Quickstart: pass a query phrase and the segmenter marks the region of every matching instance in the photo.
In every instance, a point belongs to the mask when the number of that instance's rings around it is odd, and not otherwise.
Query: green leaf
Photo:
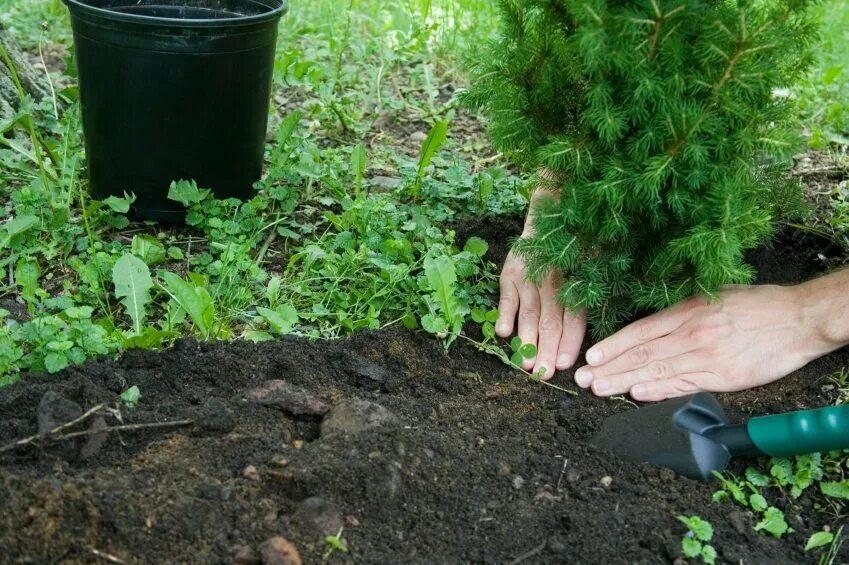
[[[440,316],[428,314],[421,318],[421,324],[423,329],[429,333],[436,335],[444,333],[448,328],[448,323]]]
[[[273,331],[280,335],[287,335],[291,333],[294,326],[300,320],[296,309],[291,304],[286,304],[280,306],[274,310],[262,307],[257,307],[257,312],[266,320]]]
[[[820,482],[820,489],[824,495],[832,498],[845,499],[849,499],[849,479],[837,482]]]
[[[367,156],[365,144],[361,143],[352,149],[351,162],[351,172],[354,178],[354,186],[357,194],[362,191],[364,175],[366,168],[366,162]]]
[[[473,321],[478,324],[483,324],[486,320],[486,314],[482,309],[478,308],[474,308],[471,312],[471,316]]]
[[[752,467],[748,467],[745,472],[746,478],[751,484],[757,487],[764,487],[769,486],[770,482],[770,478],[762,473],[756,469]]]
[[[51,352],[46,355],[44,361],[45,367],[48,372],[52,374],[59,372],[69,366],[69,362],[65,354],[61,352]]]
[[[784,486],[791,483],[793,479],[793,466],[791,460],[784,458],[773,458],[771,461],[770,473],[777,482],[782,486]]]
[[[806,544],[804,550],[807,551],[831,544],[834,539],[834,535],[832,532],[820,531],[811,535]]]
[[[202,337],[210,339],[215,316],[215,310],[212,298],[206,288],[194,286],[182,279],[174,273],[164,271],[161,275],[165,281],[165,289],[174,300],[189,316]]]
[[[127,350],[134,349],[148,350],[161,347],[166,340],[177,337],[177,333],[172,331],[160,330],[153,327],[145,327],[140,335],[136,335],[125,337],[123,344],[123,348]]]
[[[685,516],[678,516],[678,520],[685,524],[688,528],[696,537],[698,539],[705,542],[710,541],[713,535],[713,529],[711,524],[698,516],[693,516],[689,517]]]
[[[693,558],[700,555],[702,551],[702,543],[696,539],[688,536],[682,537],[682,546],[683,554],[685,558]]]
[[[40,290],[39,283],[39,279],[41,272],[40,267],[37,260],[31,257],[24,257],[19,260],[16,266],[14,275],[16,284],[21,288],[21,296],[28,304],[34,304],[37,298],[36,294]]]
[[[418,166],[417,177],[419,184],[424,178],[425,171],[432,161],[433,157],[437,154],[447,138],[447,134],[450,122],[446,120],[440,120],[435,123],[423,143],[421,148]]]
[[[442,317],[447,323],[449,328],[455,334],[459,333],[463,322],[463,315],[460,311],[460,306],[455,295],[457,278],[454,264],[451,258],[445,254],[435,258],[427,257],[424,262],[424,269],[429,288],[441,310]]]
[[[199,189],[195,181],[180,180],[171,183],[168,195],[168,199],[179,202],[186,207],[202,202],[210,195],[211,191],[206,189]]]
[[[134,385],[122,393],[119,398],[122,403],[129,408],[133,408],[137,406],[140,400],[141,396],[140,392],[139,387]]]
[[[167,257],[164,245],[157,239],[148,235],[138,234],[133,237],[131,248],[132,253],[141,259],[149,266],[154,266],[165,261]]]
[[[470,237],[464,246],[464,250],[475,255],[479,257],[483,257],[487,252],[489,248],[488,243],[484,240],[478,237]]]
[[[510,347],[512,351],[518,353],[522,346],[523,345],[520,337],[516,336],[511,339],[510,343]]]
[[[749,498],[749,503],[752,509],[758,512],[762,512],[766,510],[768,506],[766,499],[760,494],[752,494]]]
[[[755,525],[754,529],[757,531],[763,530],[778,538],[789,531],[789,527],[785,519],[784,513],[776,507],[769,507],[765,512],[762,520]]]
[[[510,358],[510,362],[515,366],[521,368],[522,364],[523,364],[524,360],[523,356],[518,352],[515,352]]]
[[[713,565],[716,563],[717,553],[715,549],[710,545],[704,545],[702,549],[701,554],[702,559],[705,563],[709,565]]]
[[[532,359],[536,357],[537,353],[537,347],[532,344],[525,344],[519,349],[519,353],[520,353],[524,359]]]
[[[125,193],[125,198],[120,198],[115,196],[111,196],[102,201],[113,211],[120,214],[126,214],[129,210],[131,205],[135,200],[135,196],[130,196]]]
[[[4,230],[5,232],[0,240],[0,251],[6,248],[14,237],[23,233],[29,230],[40,223],[38,217],[31,215],[22,215],[11,219],[3,225]]]
[[[153,285],[148,266],[139,258],[131,254],[125,254],[116,263],[113,269],[112,276],[116,297],[120,299],[134,325],[134,334],[141,335],[146,315],[145,309],[150,300],[149,292]]]

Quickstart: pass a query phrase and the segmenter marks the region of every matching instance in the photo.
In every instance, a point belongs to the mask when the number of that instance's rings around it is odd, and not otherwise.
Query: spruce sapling
[[[801,189],[786,176],[791,157],[799,147],[799,131],[786,90],[806,69],[817,30],[808,9],[815,1],[746,0],[498,0],[503,26],[502,35],[471,57],[472,87],[459,95],[466,104],[489,113],[493,143],[529,170],[540,172],[538,184],[552,192],[535,213],[533,237],[518,240],[514,248],[527,261],[529,278],[538,283],[553,270],[562,274],[558,300],[572,310],[586,309],[596,338],[613,333],[626,318],[645,309],[661,309],[694,295],[713,297],[723,285],[750,283],[755,275],[742,254],[771,237],[776,220],[801,208]]]

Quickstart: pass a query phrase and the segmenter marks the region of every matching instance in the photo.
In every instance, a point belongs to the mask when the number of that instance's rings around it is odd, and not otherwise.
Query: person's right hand
[[[524,344],[531,344],[537,346],[537,358],[524,361],[522,368],[535,374],[544,369],[543,379],[547,380],[553,377],[555,370],[567,370],[575,364],[586,332],[586,313],[575,314],[564,310],[557,301],[557,277],[551,272],[540,288],[528,281],[525,261],[510,251],[500,277],[499,317],[496,326],[496,334],[503,338],[508,338],[512,335],[518,318],[518,335]],[[532,234],[534,200],[533,198],[522,237]]]

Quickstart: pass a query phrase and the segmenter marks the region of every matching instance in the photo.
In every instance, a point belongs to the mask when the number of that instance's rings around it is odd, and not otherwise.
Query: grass
[[[525,202],[516,189],[524,184],[488,146],[479,123],[471,115],[459,119],[451,91],[462,83],[457,54],[495,29],[489,0],[388,2],[349,0],[341,11],[337,0],[295,3],[281,25],[276,61],[267,172],[250,202],[221,201],[188,180],[173,183],[170,197],[188,208],[187,229],[173,229],[131,222],[125,217],[133,196],[94,202],[87,194],[79,113],[72,65],[65,74],[53,69],[55,100],[27,100],[0,148],[0,266],[6,274],[0,283],[0,384],[11,382],[24,370],[56,372],[92,356],[117,353],[126,349],[161,347],[180,337],[262,340],[289,333],[334,338],[360,329],[376,329],[398,324],[424,328],[451,343],[475,310],[488,310],[497,283],[495,267],[482,259],[487,243],[477,240],[458,248],[451,225],[467,215],[519,214]],[[59,0],[0,0],[2,21],[34,56],[47,52],[64,57],[72,52],[67,11]]]

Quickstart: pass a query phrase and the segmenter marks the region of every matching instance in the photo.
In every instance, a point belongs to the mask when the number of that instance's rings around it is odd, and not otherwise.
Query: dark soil
[[[674,517],[694,513],[712,522],[721,562],[733,563],[800,563],[814,559],[801,550],[808,536],[831,518],[813,513],[807,498],[788,510],[788,520],[796,532],[779,541],[752,531],[753,517],[730,504],[710,504],[716,485],[693,482],[666,470],[626,463],[587,444],[604,417],[632,407],[624,401],[603,401],[581,392],[577,397],[527,381],[494,358],[461,343],[447,353],[429,336],[395,329],[328,343],[294,338],[261,344],[180,342],[167,352],[130,352],[118,360],[97,360],[55,376],[31,375],[0,391],[0,447],[77,417],[100,402],[115,408],[117,395],[133,384],[141,389],[141,402],[135,409],[103,410],[65,432],[89,430],[88,436],[30,445],[0,454],[0,562],[258,563],[265,540],[281,535],[295,544],[305,563],[319,563],[328,549],[325,536],[342,532],[350,553],[334,553],[329,560],[362,563],[538,563],[669,563],[679,557],[683,528]],[[819,406],[835,400],[824,379],[849,364],[849,351],[841,350],[768,387],[721,397],[731,416]],[[790,282],[819,272],[833,250],[808,236],[785,235],[773,246],[750,257],[771,282]],[[505,234],[515,232],[514,221],[495,220],[472,226],[460,236],[487,235],[500,261],[506,251]],[[102,427],[185,420],[192,425],[103,433]],[[571,389],[571,375],[563,375],[557,383]]]

